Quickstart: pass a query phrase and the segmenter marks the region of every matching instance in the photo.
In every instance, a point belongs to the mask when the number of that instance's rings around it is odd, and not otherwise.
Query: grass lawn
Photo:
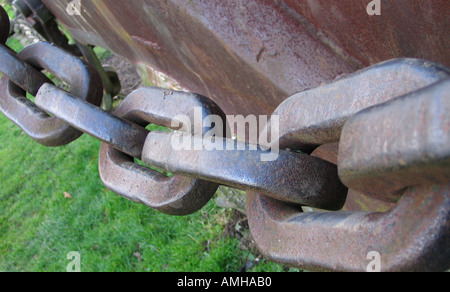
[[[102,184],[98,172],[98,154],[100,142],[86,135],[69,145],[58,148],[48,148],[40,145],[29,138],[0,112],[0,271],[42,271],[65,272],[72,259],[66,258],[70,252],[78,252],[81,257],[81,272],[98,271],[160,271],[203,272],[216,271],[235,272],[244,267],[249,259],[253,260],[255,256],[248,251],[241,250],[237,239],[224,236],[224,230],[231,217],[231,211],[216,206],[213,200],[197,214],[183,217],[173,217],[156,212],[143,205],[131,202],[106,189]],[[249,271],[284,271],[282,266],[263,260]],[[19,52],[23,47],[15,38],[9,38],[7,45]],[[13,14],[10,5],[4,5],[12,18]],[[100,49],[100,54],[106,53]]]
[[[106,189],[102,184],[97,170],[99,142],[86,135],[70,145],[59,148],[49,148],[39,145],[23,134],[22,130],[0,114],[0,271],[65,271],[68,264],[67,254],[72,251],[81,253],[81,271],[239,271],[252,255],[238,248],[238,240],[222,236],[223,231],[231,212],[216,206],[213,201],[197,214],[184,217],[174,217],[161,214],[143,205],[130,202]],[[281,271],[283,267],[264,261],[251,271]]]

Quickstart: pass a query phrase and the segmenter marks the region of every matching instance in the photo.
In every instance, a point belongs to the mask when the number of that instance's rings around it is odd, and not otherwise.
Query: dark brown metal
[[[373,66],[316,88],[296,94],[280,105],[273,113],[280,116],[280,137],[279,141],[281,149],[289,148],[310,153],[320,145],[339,141],[343,127],[348,118],[362,110],[423,88],[450,77],[450,69],[441,65],[422,60],[408,59],[397,59]]]
[[[115,192],[131,200],[142,203],[161,212],[172,215],[188,215],[200,210],[211,198],[218,188],[218,184],[179,175],[168,177],[154,170],[136,164],[131,157],[127,156],[108,145],[102,144],[99,159],[99,170],[101,178],[105,185]],[[143,126],[152,123],[172,128],[172,120],[178,115],[184,115],[194,119],[194,108],[201,109],[202,116],[217,115],[225,122],[225,115],[215,104],[205,97],[194,94],[154,88],[141,88],[129,95],[113,114]],[[210,127],[196,127],[191,124],[190,132],[198,134],[203,134],[209,131]]]
[[[414,60],[402,60],[390,69],[382,69],[372,78],[359,72],[350,79],[344,78],[318,88],[317,86],[340,75],[352,72],[374,63],[398,57],[416,57],[450,65],[446,34],[450,19],[446,16],[450,3],[443,0],[418,1],[400,0],[390,4],[384,0],[382,17],[370,17],[365,10],[367,5],[359,0],[339,1],[244,0],[224,1],[143,0],[135,1],[103,0],[83,2],[82,16],[68,16],[65,9],[71,0],[55,1],[43,0],[80,42],[111,48],[136,64],[148,64],[176,79],[188,89],[210,96],[229,114],[268,114],[291,94],[301,91],[298,99],[292,98],[279,107],[289,119],[282,123],[281,147],[310,152],[323,143],[338,142],[343,126],[352,115],[371,106],[423,88],[448,77],[448,69],[431,63]],[[408,189],[397,205],[386,213],[338,212],[303,214],[300,208],[249,191],[248,200],[250,227],[261,250],[270,258],[280,262],[313,269],[364,270],[368,263],[367,256],[371,251],[380,253],[382,270],[444,270],[448,268],[449,251],[450,187],[445,180],[448,170],[448,152],[444,144],[443,177],[436,181],[442,185],[429,186],[436,180],[427,180],[425,185]],[[101,156],[111,163],[105,166],[116,172],[109,177],[111,185],[123,179],[130,181],[136,176],[136,184],[119,183],[117,187],[131,198],[176,214],[186,212],[180,204],[191,200],[184,192],[192,187],[189,182],[182,181],[179,188],[172,186],[178,183],[160,177],[153,180],[133,164],[131,158],[103,144]],[[123,113],[137,123],[148,123],[146,111],[140,112],[129,103],[131,114],[124,105]],[[152,182],[143,189],[158,186],[169,189],[170,198],[140,192],[147,179]],[[311,95],[310,104],[320,105],[317,112],[307,106],[301,106],[311,93],[320,92],[331,100]],[[296,116],[312,111],[312,120],[305,125]],[[204,201],[200,187],[193,197]],[[444,131],[448,132],[448,123],[444,112]],[[151,133],[148,137],[166,136],[170,134]],[[199,209],[198,202],[187,208]],[[204,188],[217,187],[206,182]],[[186,103],[179,103],[176,108],[184,107]],[[168,122],[166,115],[160,120]]]
[[[186,89],[209,96],[229,114],[271,115],[279,104],[294,94],[317,87],[324,82],[329,82],[343,74],[355,72],[367,66],[395,58],[418,58],[450,66],[449,44],[447,35],[450,19],[447,15],[450,2],[443,0],[415,1],[406,0],[390,1],[381,1],[382,16],[368,16],[366,9],[370,1],[353,0],[339,1],[319,0],[315,1],[301,0],[264,0],[210,1],[156,0],[126,1],[114,0],[82,1],[82,16],[69,16],[65,10],[71,0],[52,1],[42,0],[78,41],[108,48],[140,67],[141,76],[151,75],[145,70],[147,65],[174,78]]]
[[[129,121],[110,114],[98,107],[50,84],[44,84],[37,95],[35,102],[38,107],[60,119],[75,128],[96,138],[133,157],[140,159],[142,155],[142,149],[149,131],[142,127]]]
[[[67,51],[77,56],[82,56],[78,46],[69,44],[69,41],[66,36],[62,33],[54,16],[47,7],[41,0],[15,0],[13,4],[29,23],[33,28],[36,31],[46,40],[51,43],[55,44]]]
[[[105,93],[112,95],[110,96],[115,96],[120,93],[120,86],[114,86],[117,84],[113,84],[111,80],[103,68],[101,62],[98,58],[92,46],[86,45],[78,44],[79,47],[86,61],[87,61],[96,68],[100,75],[101,76]]]
[[[81,57],[81,56],[95,68],[101,77],[105,94],[103,98],[103,107],[110,112],[112,109],[112,98],[120,93],[121,87],[117,74],[111,74],[111,71],[107,73],[101,63],[94,51],[93,46],[82,44],[78,42],[74,45],[69,44],[69,42],[67,38],[60,30],[54,16],[42,2],[41,0],[15,0],[13,4],[18,10],[28,21],[31,25],[43,38],[49,42],[57,45],[65,50],[70,52],[75,55]]]
[[[7,13],[4,9],[4,8],[0,6],[0,45],[4,45],[6,42],[10,34],[10,24],[9,17]]]
[[[75,140],[83,134],[75,129],[56,117],[52,117],[38,108],[30,101],[26,97],[25,92],[12,83],[8,78],[3,76],[0,86],[0,110],[11,120],[24,130],[25,133],[38,142],[47,146],[60,146],[65,145]],[[54,75],[69,84],[72,94],[95,105],[100,105],[103,91],[100,78],[94,69],[89,65],[76,57],[55,46],[45,43],[37,43],[26,48],[16,56],[21,60],[38,70],[46,69]]]
[[[181,133],[163,133],[153,132],[147,137],[142,159],[145,164],[160,167],[170,172],[203,179],[244,190],[254,190],[276,199],[293,203],[330,210],[340,210],[345,202],[348,189],[343,186],[338,177],[336,165],[315,157],[311,157],[305,154],[282,151],[273,154],[279,157],[272,161],[263,161],[263,156],[271,154],[270,150],[263,150],[258,146],[219,137],[185,136]],[[191,150],[176,150],[172,145],[180,139],[187,139]]]
[[[109,111],[113,111],[113,97],[118,95],[121,90],[121,84],[118,75],[112,67],[108,66],[103,66],[101,62],[98,57],[94,51],[94,47],[90,45],[85,45],[80,43],[76,43],[79,49],[85,60],[91,64],[96,69],[100,76],[102,80],[104,91],[103,101],[102,106],[105,110]]]
[[[251,192],[247,194],[247,209],[250,228],[258,247],[265,256],[274,261],[308,270],[359,271],[366,271],[371,261],[366,258],[372,250],[380,254],[380,271],[446,271],[449,267],[450,247],[450,185],[409,188],[396,207],[387,213],[345,212],[324,212],[302,213],[300,209]]]
[[[34,68],[30,65],[18,58],[16,53],[5,45],[10,33],[10,21],[7,12],[0,5],[0,53],[1,59],[0,66],[0,72],[11,80],[16,85],[33,95],[37,94],[39,89],[42,84],[51,82],[45,75]]]
[[[105,186],[114,192],[132,201],[144,204],[160,212],[170,215],[175,215],[179,216],[188,215],[197,212],[207,203],[216,192],[218,185],[213,183],[178,175],[170,177],[149,168],[136,164],[133,158],[126,155],[103,143],[100,148],[99,163],[99,168],[100,176]]]
[[[302,0],[282,0],[292,9],[301,16],[303,21],[313,27],[321,39],[336,48],[340,48],[354,58],[358,60],[366,66],[394,58],[405,56],[430,60],[450,67],[449,43],[447,33],[450,22],[448,15],[450,8],[450,2],[443,0],[431,0],[426,2],[418,0],[375,1],[369,0],[364,1],[358,0],[335,1],[323,0],[306,1]],[[380,15],[368,15],[367,10],[368,5],[379,1]]]
[[[160,0],[130,1],[125,5],[120,0],[82,1],[82,16],[68,16],[65,9],[71,0],[61,1],[43,1],[76,39],[83,43],[97,45],[108,48],[136,64],[146,64],[170,76],[191,92],[198,92],[213,99],[228,114],[263,114],[270,115],[281,102],[293,93],[318,85],[322,82],[333,79],[340,74],[353,72],[361,67],[343,59],[325,44],[315,38],[292,16],[287,13],[274,1],[268,0],[208,1]]]
[[[36,95],[39,89],[43,84],[48,83],[52,83],[52,81],[48,78],[44,74],[37,70],[32,66],[24,61],[18,58],[16,53],[7,47],[0,45],[0,54],[2,59],[0,63],[0,72],[11,82],[12,82],[19,87],[33,95]]]
[[[114,112],[114,114],[129,120],[132,115],[138,124],[147,125],[151,123],[175,130],[179,130],[183,125],[182,120],[176,128],[172,124],[177,116],[185,116],[191,121],[196,120],[196,109],[200,117],[204,118],[208,116],[218,116],[222,121],[226,120],[226,116],[219,106],[208,98],[202,95],[159,88],[148,87],[144,87],[136,90],[127,97]],[[212,129],[212,126],[204,126],[206,125],[197,126],[192,122],[189,129],[190,133],[200,135],[205,133]],[[227,133],[227,124],[223,122],[223,132]]]
[[[162,212],[173,215],[187,215],[197,211],[205,205],[215,193],[218,188],[217,184],[178,175],[170,178],[152,169],[136,164],[133,158],[141,159],[143,147],[149,131],[144,128],[151,123],[170,125],[169,117],[175,114],[176,107],[181,104],[186,106],[180,112],[193,114],[194,107],[201,108],[202,112],[210,114],[214,113],[224,118],[223,113],[207,99],[198,95],[151,88],[142,88],[129,95],[116,110],[113,115],[54,86],[45,83],[36,97],[36,104],[45,111],[59,117],[72,126],[104,142],[101,147],[99,158],[99,171],[101,179],[108,188],[121,195],[133,201],[142,203]],[[200,133],[208,129],[200,127]]]
[[[448,70],[435,64],[428,64],[415,60],[397,60],[368,69],[319,88],[298,95],[283,103],[275,113],[280,116],[280,144],[291,149],[311,150],[322,143],[340,141],[344,146],[344,158],[353,163],[352,156],[369,157],[369,161],[363,161],[369,170],[365,175],[377,182],[377,178],[371,171],[381,175],[379,182],[393,173],[395,183],[401,182],[403,188],[427,182],[422,185],[397,194],[395,200],[401,197],[400,201],[386,213],[346,212],[321,212],[303,213],[301,208],[276,201],[261,193],[247,192],[247,210],[251,232],[259,249],[267,258],[281,263],[307,269],[324,270],[365,271],[370,262],[366,259],[369,252],[374,251],[381,255],[381,267],[383,271],[416,270],[444,270],[449,268],[449,255],[447,249],[450,239],[450,187],[448,183],[448,134],[449,130],[448,115]],[[436,174],[435,178],[421,178],[414,182],[407,178],[395,178],[395,167],[379,170],[370,167],[372,151],[383,154],[384,147],[395,147],[399,142],[407,149],[394,148],[390,159],[404,156],[405,163],[427,164],[420,158],[433,161],[431,169],[425,169],[423,173]],[[346,121],[363,109],[398,96],[392,93],[410,92],[414,88],[419,91],[411,96],[402,97],[361,113],[361,117],[350,123],[344,138],[340,133]],[[409,153],[401,151],[416,147],[420,150],[412,161],[407,159]],[[310,95],[320,100],[318,104],[309,103],[313,111],[303,105]],[[369,90],[359,90],[353,100],[354,89],[360,86]],[[352,201],[358,201],[354,190],[350,190]],[[336,148],[331,144],[320,157]],[[352,140],[360,147],[353,153]],[[370,181],[369,185],[361,186],[363,190],[371,190]],[[381,135],[394,128],[395,134]],[[406,145],[408,142],[420,141],[418,145]],[[381,194],[376,194],[376,198],[387,199]],[[433,172],[433,168],[440,168],[440,172]],[[364,87],[370,81],[376,84]],[[414,165],[408,170],[417,171]],[[409,137],[403,145],[403,137]],[[379,91],[371,86],[381,87]],[[383,171],[389,172],[385,177]],[[437,156],[433,159],[434,150]]]
[[[389,202],[385,200],[381,200],[372,196],[350,189],[347,195],[347,199],[344,206],[343,205],[342,211],[363,211],[382,212],[386,212],[390,210],[396,206],[396,202]],[[322,145],[312,152],[311,156],[318,157],[336,165],[338,164],[339,143],[331,143]],[[313,211],[312,208],[308,208],[308,210]]]
[[[136,64],[149,65],[179,81],[185,88],[212,98],[228,114],[256,115],[263,114],[270,115],[280,103],[295,93],[319,86],[322,82],[328,82],[343,74],[354,72],[367,66],[395,58],[407,57],[424,59],[450,66],[449,45],[447,33],[450,22],[448,14],[450,2],[443,0],[416,1],[407,0],[382,1],[382,16],[369,16],[365,10],[370,0],[327,1],[287,0],[274,1],[268,0],[205,1],[165,0],[124,1],[116,0],[82,1],[82,16],[69,16],[65,9],[72,0],[42,0],[77,40],[111,49]]]
[[[394,201],[398,200],[398,193],[409,186],[425,185],[446,183],[450,181],[450,79],[443,81],[413,93],[361,112],[350,118],[345,125],[342,131],[338,163],[340,179],[350,188],[374,196],[379,199]]]

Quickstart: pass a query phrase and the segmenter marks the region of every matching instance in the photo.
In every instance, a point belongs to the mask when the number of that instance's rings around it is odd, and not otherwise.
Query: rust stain
[[[163,49],[156,43],[150,41],[138,36],[132,35],[131,38],[134,41],[144,46],[153,50],[157,50],[158,51]]]
[[[95,7],[96,7],[96,11],[100,13],[103,17],[104,16],[103,20],[105,20],[109,25],[111,29],[117,33],[122,39],[124,41],[130,44],[132,43],[132,39],[128,32],[125,29],[121,24],[121,23],[115,16],[109,8],[109,5],[111,5],[111,3],[108,4],[104,3],[109,1],[94,1],[92,2]]]

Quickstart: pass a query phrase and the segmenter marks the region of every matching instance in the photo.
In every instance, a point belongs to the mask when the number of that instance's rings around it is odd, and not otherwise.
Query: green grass
[[[217,207],[213,200],[199,212],[191,216],[175,217],[159,213],[143,205],[131,202],[108,190],[102,185],[97,168],[100,142],[86,135],[67,146],[56,148],[49,148],[39,145],[24,134],[22,130],[0,113],[0,271],[29,271],[64,272],[71,261],[66,258],[72,250],[81,254],[81,271],[86,272],[173,271],[200,272],[237,272],[244,266],[247,260],[255,258],[250,252],[241,250],[237,239],[223,236],[225,225],[231,216],[231,211]],[[283,271],[283,267],[263,260],[251,270],[255,272],[268,271]],[[24,48],[15,38],[9,38],[7,45],[17,52]],[[95,49],[100,58],[108,57],[109,52],[102,49]],[[70,194],[71,198],[66,198],[65,193]],[[152,130],[162,130],[156,127]]]
[[[13,38],[9,38],[6,44],[6,45],[12,49],[17,52],[19,52],[23,49],[23,45],[17,39]]]
[[[238,271],[252,255],[239,249],[237,240],[221,236],[230,211],[216,207],[213,201],[196,214],[184,217],[174,217],[161,214],[143,205],[131,202],[106,189],[102,184],[97,170],[99,142],[86,135],[68,146],[57,148],[49,148],[39,145],[23,134],[22,130],[0,114],[0,271],[65,271],[68,264],[67,255],[71,250],[81,253],[81,269],[86,272],[95,271]],[[282,271],[281,265],[265,262],[256,266],[252,271]],[[65,191],[71,195],[70,200],[64,196]]]
[[[14,19],[15,13],[11,5],[6,2],[8,1],[4,0],[0,0],[0,5],[4,8],[8,15],[10,19]]]

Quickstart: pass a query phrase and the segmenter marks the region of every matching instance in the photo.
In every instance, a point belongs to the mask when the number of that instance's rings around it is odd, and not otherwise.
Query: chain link
[[[352,74],[345,76],[314,89],[305,91],[294,95],[282,103],[274,112],[280,116],[280,148],[284,149],[288,148],[300,150],[309,153],[321,145],[340,141],[343,127],[346,121],[352,116],[359,112],[372,106],[386,102],[394,98],[414,92],[442,80],[449,78],[450,72],[448,68],[432,62],[414,59],[394,59],[370,67]],[[302,109],[302,114],[298,114],[298,109]]]
[[[175,151],[169,143],[180,134],[180,128],[172,126],[171,122],[177,114],[194,118],[194,108],[200,108],[204,116],[215,115],[225,121],[225,114],[212,100],[199,95],[154,88],[141,88],[129,95],[112,114],[99,108],[103,90],[101,78],[92,66],[58,47],[44,42],[26,48],[16,55],[0,44],[0,71],[4,73],[0,86],[0,110],[35,140],[47,146],[61,146],[76,140],[83,132],[102,140],[99,159],[100,177],[106,186],[120,195],[170,215],[186,215],[200,210],[212,197],[220,185],[226,185],[247,191],[247,210],[250,228],[256,243],[266,257],[284,264],[317,270],[365,270],[367,254],[374,250],[382,255],[382,270],[444,270],[449,268],[450,212],[450,83],[448,67],[419,60],[403,59],[386,62],[293,96],[280,105],[274,114],[280,117],[279,158],[272,162],[262,162],[259,155],[265,150],[250,151],[250,144],[241,144],[245,150],[208,151],[211,140],[201,140],[210,127],[184,129],[203,149]],[[340,212],[346,201],[348,188],[364,192],[378,199],[396,203],[390,212]],[[328,161],[316,154],[308,155],[320,146],[332,142],[339,146],[339,154],[335,161]],[[56,87],[41,72],[46,69],[70,85],[70,93]],[[150,132],[144,128],[151,123],[171,128],[175,132]],[[171,177],[135,163],[134,158],[140,159],[147,165],[176,173]],[[231,139],[216,137],[221,143],[236,145],[242,143]],[[36,105],[26,98],[24,90],[36,95]],[[304,205],[320,209],[310,213],[303,213]],[[6,26],[1,25],[0,40],[4,40]],[[5,23],[4,14],[1,8],[0,23]],[[225,134],[227,124],[223,122]]]
[[[388,212],[321,212],[303,213],[301,209],[287,205],[256,192],[248,192],[247,197],[247,209],[250,228],[258,246],[265,256],[275,261],[314,270],[365,271],[366,255],[372,251],[382,254],[382,271],[446,270],[448,266],[449,252],[447,248],[450,229],[450,125],[448,111],[450,104],[449,78],[400,97],[389,97],[390,101],[374,107],[362,109],[341,123],[334,123],[339,129],[343,128],[339,138],[339,155],[335,162],[339,167],[339,176],[348,187],[364,191],[378,199],[399,202]],[[282,113],[291,101],[287,101],[277,111]],[[289,137],[288,129],[279,136]],[[317,132],[329,130],[321,127]],[[370,68],[362,73],[370,72]],[[333,113],[338,116],[343,114]]]
[[[6,11],[2,8],[0,8],[0,45],[5,45],[9,37],[10,31],[10,22],[9,17]]]
[[[23,129],[26,134],[42,145],[55,147],[65,145],[76,140],[81,136],[82,132],[72,127],[57,117],[49,115],[40,109],[26,97],[26,91],[36,96],[36,87],[51,83],[44,74],[39,71],[45,69],[55,76],[68,83],[73,94],[79,98],[100,106],[103,91],[100,77],[92,67],[77,57],[49,43],[41,42],[29,46],[23,50],[15,57],[9,54],[4,55],[17,61],[10,63],[1,63],[6,67],[10,66],[7,70],[0,83],[0,87],[2,94],[0,101],[0,109],[6,116]],[[8,79],[9,75],[16,76],[20,75],[27,81],[20,85],[25,91],[21,90],[15,85],[23,79]],[[26,66],[16,67],[16,64],[26,64]],[[31,72],[37,72],[29,75],[25,75]],[[37,80],[33,79],[37,75]]]
[[[346,123],[342,131],[338,161],[340,178],[346,185],[353,189],[378,198],[390,201],[398,201],[398,196],[406,187],[423,185],[444,184],[450,182],[450,98],[450,79],[446,79],[417,91],[361,112],[351,117]]]

